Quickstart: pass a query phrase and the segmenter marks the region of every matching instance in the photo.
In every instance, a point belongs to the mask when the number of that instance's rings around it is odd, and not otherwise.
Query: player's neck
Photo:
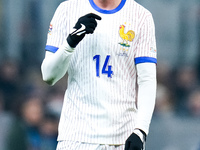
[[[116,8],[121,2],[123,0],[93,0],[94,2],[99,8],[107,10],[111,10]]]

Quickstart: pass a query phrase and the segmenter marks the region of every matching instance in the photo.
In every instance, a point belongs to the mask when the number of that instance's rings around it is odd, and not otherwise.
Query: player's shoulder
[[[69,7],[73,5],[77,5],[75,4],[71,4],[74,3],[75,3],[79,0],[66,0],[60,3],[59,4],[56,10],[57,12],[61,12],[64,13],[65,12],[66,13]]]
[[[72,0],[66,0],[62,2],[61,2],[59,6],[64,6],[69,4]]]
[[[58,7],[59,8],[64,8],[70,4],[75,3],[75,6],[78,0],[66,0],[62,2],[61,2]]]
[[[152,16],[152,13],[146,8],[140,4],[138,2],[134,1],[134,4],[137,9],[136,9],[138,12],[139,13],[142,15],[148,16]]]
[[[61,1],[60,5],[67,5],[71,3],[78,3],[78,0],[66,0],[62,2]]]

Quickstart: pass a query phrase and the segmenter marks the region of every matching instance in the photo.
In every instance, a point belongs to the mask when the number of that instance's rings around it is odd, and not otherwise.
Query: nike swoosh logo
[[[81,28],[80,28],[73,33],[72,35],[76,34],[77,35],[79,36],[86,32],[86,30],[85,32],[86,26],[84,24],[80,24],[81,26]]]

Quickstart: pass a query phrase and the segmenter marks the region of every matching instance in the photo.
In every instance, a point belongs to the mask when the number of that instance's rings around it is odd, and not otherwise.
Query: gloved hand
[[[141,140],[139,136],[135,133],[132,133],[128,138],[126,141],[125,146],[125,150],[143,150],[144,148],[144,142],[146,142]],[[144,139],[145,140],[145,139],[146,138],[144,134]]]
[[[101,20],[101,17],[95,14],[91,13],[89,14],[88,14],[79,18],[77,22],[74,27],[75,31],[68,35],[70,36],[67,37],[67,41],[69,45],[73,48],[75,48],[82,39],[84,38],[85,34],[92,34],[94,31],[97,25],[97,23],[96,19],[99,20]]]

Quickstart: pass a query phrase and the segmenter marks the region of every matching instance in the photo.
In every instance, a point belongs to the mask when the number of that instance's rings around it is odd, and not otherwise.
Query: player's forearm
[[[69,64],[70,60],[73,50],[69,45],[65,43],[65,44],[60,47],[56,52],[57,53],[52,53],[47,51],[46,54],[45,59],[43,60],[41,68],[43,80],[48,83],[48,84],[53,85],[60,79],[64,76],[67,71]]]
[[[139,64],[137,65],[138,79],[138,104],[137,102],[138,108],[137,119],[136,128],[138,128],[142,130],[148,135],[149,127],[154,109],[155,105],[156,91],[156,84],[157,86],[156,77],[156,65],[152,63],[145,63],[143,64]]]

